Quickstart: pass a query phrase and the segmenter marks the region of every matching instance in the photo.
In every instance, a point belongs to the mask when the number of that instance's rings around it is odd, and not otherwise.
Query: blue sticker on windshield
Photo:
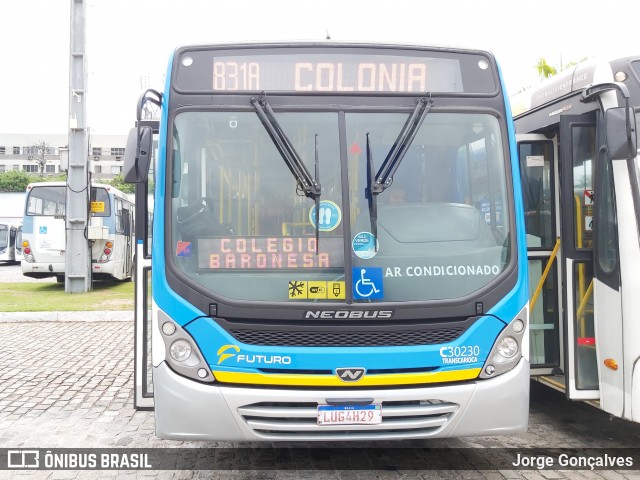
[[[378,245],[377,240],[372,233],[368,232],[361,232],[356,234],[352,241],[352,248],[356,256],[362,259],[369,259],[374,257],[377,253]]]
[[[383,286],[383,275],[382,268],[378,267],[354,267],[352,271],[353,279],[353,295],[354,299],[381,299],[384,297]]]
[[[325,232],[333,231],[337,228],[341,221],[342,215],[340,208],[335,202],[326,200],[319,201],[319,230]],[[315,205],[309,210],[309,220],[313,227],[316,228],[316,209]]]

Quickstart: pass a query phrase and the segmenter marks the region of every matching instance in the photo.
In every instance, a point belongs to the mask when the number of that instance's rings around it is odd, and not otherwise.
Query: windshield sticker
[[[105,210],[105,202],[92,201],[91,203],[90,201],[90,207],[91,213],[103,213]]]
[[[361,232],[356,234],[352,242],[352,248],[356,256],[362,259],[369,259],[374,257],[377,253],[379,244],[373,234],[369,232]]]
[[[353,267],[353,293],[354,299],[380,299],[384,298],[383,285],[383,272],[381,267],[370,267],[366,268],[362,267]]]
[[[335,230],[341,222],[342,218],[342,213],[339,207],[335,202],[326,200],[320,201],[319,214],[319,231],[328,232]],[[316,207],[314,204],[309,211],[309,220],[314,229],[316,227]]]
[[[316,253],[316,239],[312,237],[238,237],[236,238],[202,238],[198,240],[198,268],[203,269],[213,269],[217,270],[232,269],[273,269],[282,270],[286,269],[331,268],[344,266],[343,237],[336,237],[322,238],[319,243],[319,249]]]
[[[176,256],[180,257],[184,257],[187,258],[191,256],[192,248],[192,242],[179,241],[177,242],[176,251]]]
[[[345,281],[288,281],[288,298],[292,300],[317,299],[345,299]]]

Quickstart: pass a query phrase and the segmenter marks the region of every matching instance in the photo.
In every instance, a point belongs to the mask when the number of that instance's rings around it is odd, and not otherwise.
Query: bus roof
[[[186,49],[241,49],[284,48],[288,47],[299,48],[365,48],[386,49],[431,50],[480,53],[493,56],[492,52],[484,49],[473,48],[462,45],[426,44],[419,44],[387,41],[383,42],[367,41],[361,41],[357,42],[349,41],[344,42],[332,40],[321,41],[313,40],[297,40],[295,41],[269,41],[265,42],[249,41],[245,42],[193,43],[179,45],[175,48],[175,52]]]
[[[614,65],[622,63],[629,63],[640,60],[640,55],[626,57],[619,57],[595,58],[589,59],[543,81],[536,86],[518,93],[510,97],[511,107],[513,116],[517,117],[544,105],[548,105],[570,96],[576,95],[589,85],[596,83],[614,81]]]
[[[134,202],[134,195],[125,193],[113,186],[108,184],[96,183],[91,183],[91,187],[103,188],[113,192],[116,196],[124,198],[131,202]],[[49,182],[33,182],[28,184],[26,191],[28,192],[36,187],[66,187],[67,183],[63,181],[51,181]]]

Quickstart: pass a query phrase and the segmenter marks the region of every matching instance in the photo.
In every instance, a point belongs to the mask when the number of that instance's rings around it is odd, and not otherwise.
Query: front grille
[[[276,346],[332,347],[402,346],[442,344],[450,342],[456,339],[466,330],[462,327],[427,330],[413,330],[365,331],[357,330],[315,331],[239,329],[230,329],[229,333],[239,342],[251,345]]]
[[[321,440],[396,439],[413,439],[430,437],[443,429],[460,408],[458,404],[434,399],[417,399],[412,400],[381,402],[382,423],[375,425],[317,425],[317,403],[309,402],[263,402],[239,407],[238,412],[248,427],[263,438],[277,440],[287,439],[312,440]]]

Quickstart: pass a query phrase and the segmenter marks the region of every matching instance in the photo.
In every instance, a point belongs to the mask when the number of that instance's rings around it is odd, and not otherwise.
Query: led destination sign
[[[316,239],[312,237],[237,237],[235,238],[206,238],[198,240],[198,268],[203,269],[223,270],[234,269],[271,269],[276,270],[320,268],[344,267],[343,239],[336,237],[324,238],[320,240],[318,252],[316,254]]]
[[[428,92],[445,92],[458,93],[465,92],[465,82],[472,86],[475,93],[488,93],[494,91],[495,85],[487,58],[478,54],[419,52],[410,55],[401,50],[388,52],[382,49],[362,49],[354,53],[354,49],[334,49],[327,52],[314,51],[299,53],[301,49],[266,50],[264,54],[259,54],[260,50],[235,51],[197,50],[181,53],[175,72],[175,85],[179,91],[192,92],[212,92],[229,93],[246,91],[255,92],[310,92],[359,93],[376,92],[424,94]]]
[[[230,57],[214,60],[212,86],[213,91],[268,90],[278,90],[304,92],[405,92],[424,93],[431,90],[461,91],[462,84],[457,60],[441,59],[432,59],[416,61],[420,59],[402,57],[391,59],[379,56],[365,59],[350,57],[337,60],[330,58],[310,61],[309,57],[296,55],[295,58],[278,56],[252,57]]]

